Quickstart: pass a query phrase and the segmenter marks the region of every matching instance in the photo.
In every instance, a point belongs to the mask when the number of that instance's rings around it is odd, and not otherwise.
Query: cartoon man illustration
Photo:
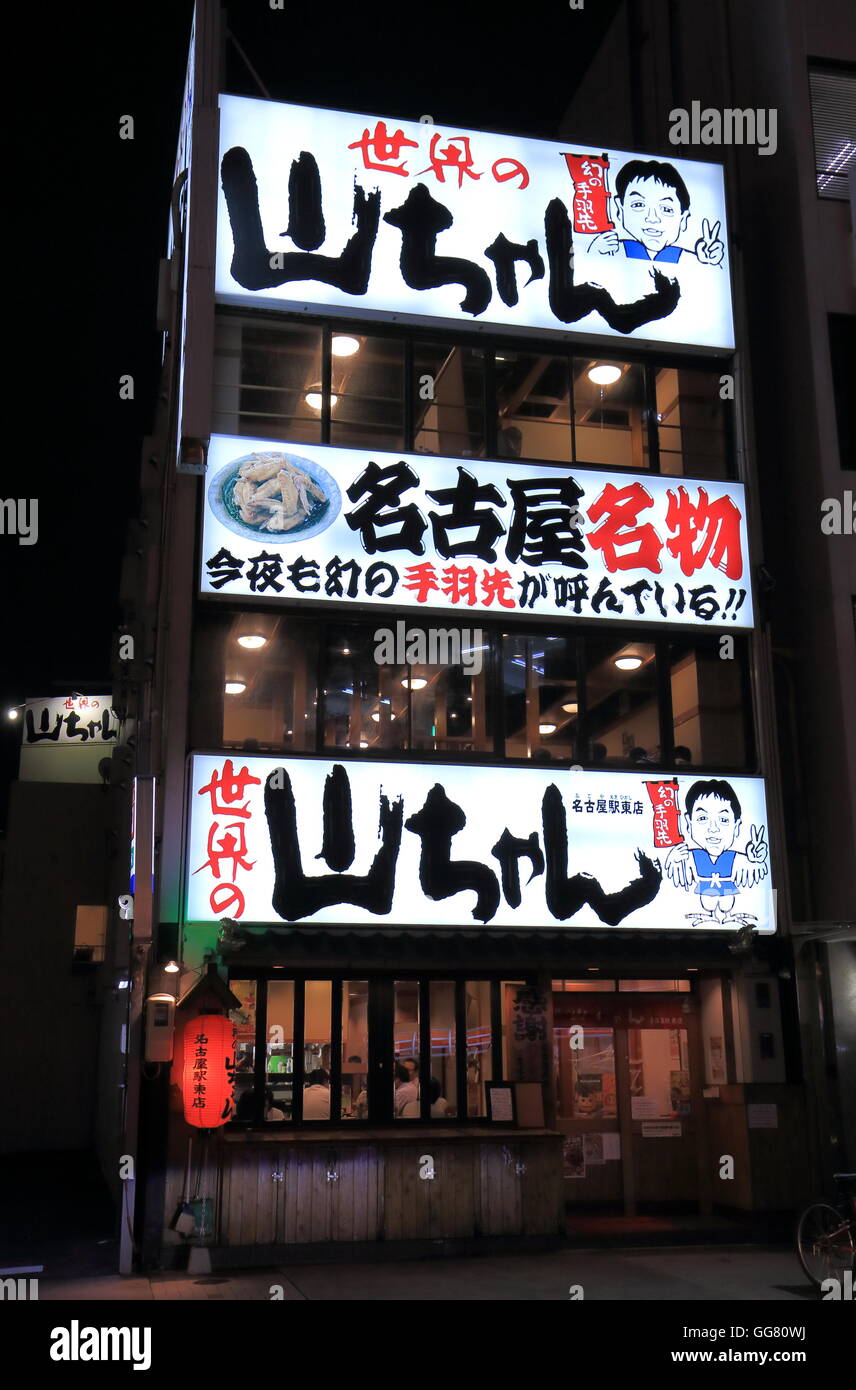
[[[749,925],[757,919],[745,913],[732,911],[740,889],[752,886],[766,877],[768,848],[765,842],[763,827],[752,826],[744,851],[734,848],[741,831],[741,805],[730,784],[724,780],[713,779],[693,783],[686,796],[683,820],[688,842],[673,847],[666,858],[664,869],[675,886],[694,892],[698,897],[701,911],[686,914],[697,925]]]
[[[675,264],[685,257],[695,257],[700,264],[721,265],[724,255],[724,245],[719,236],[720,222],[711,227],[707,219],[702,221],[702,235],[692,248],[677,245],[678,240],[686,231],[690,213],[690,197],[684,180],[671,164],[658,161],[631,160],[622,167],[615,180],[615,192],[612,199],[614,217],[620,222],[627,236],[621,238],[616,230],[605,231],[594,237],[588,248],[590,253],[605,256],[623,255],[628,258],[650,261],[658,265]]]

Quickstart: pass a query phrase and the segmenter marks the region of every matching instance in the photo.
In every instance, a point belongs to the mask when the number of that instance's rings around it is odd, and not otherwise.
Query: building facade
[[[198,5],[173,200],[173,247],[164,271],[165,378],[160,420],[143,454],[143,515],[160,539],[128,560],[126,651],[116,676],[139,716],[130,1018],[129,1125],[121,1141],[138,1158],[124,1262],[168,1263],[187,1241],[172,1217],[192,1187],[220,1262],[270,1258],[270,1249],[402,1242],[557,1241],[566,1207],[786,1210],[811,1192],[819,1164],[809,1145],[761,526],[739,247],[745,211],[723,169],[645,129],[580,123],[555,143],[219,95],[217,12]],[[204,1010],[228,1012],[235,1030],[234,1114],[190,1149],[206,1087],[181,1060],[186,1031]],[[180,964],[173,1049],[150,1006],[175,994],[164,966]]]

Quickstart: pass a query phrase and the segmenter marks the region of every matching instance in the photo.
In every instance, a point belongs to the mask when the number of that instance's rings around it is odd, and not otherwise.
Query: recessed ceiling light
[[[238,695],[245,692],[246,688],[246,683],[239,681],[226,681],[225,686],[225,694]]]
[[[319,386],[312,386],[306,393],[305,398],[306,402],[312,409],[321,410],[323,399]],[[331,409],[337,404],[338,398],[336,394],[331,392],[329,397]]]
[[[428,683],[427,679],[419,677],[404,677],[400,683],[404,688],[414,691],[418,691],[424,689]]]
[[[554,733],[557,727],[555,723],[548,723],[539,723],[539,733],[543,735],[548,735]]]
[[[347,656],[351,655],[351,650],[346,647],[341,650],[341,654]]]
[[[612,384],[618,380],[622,374],[621,368],[617,366],[608,364],[596,364],[589,369],[587,373],[588,378],[594,383],[603,386]]]
[[[237,641],[243,648],[251,650],[258,649],[267,644],[268,638],[261,634],[253,634],[249,633],[238,636]]]
[[[641,656],[623,656],[615,659],[614,664],[618,669],[628,671],[638,669],[643,663]]]
[[[359,747],[364,749],[369,747],[369,745],[367,741],[360,741],[359,746]]]
[[[358,338],[348,335],[338,334],[333,336],[331,346],[332,355],[338,357],[348,357],[354,355],[360,348],[361,344]]]
[[[563,711],[569,714],[574,714],[578,713],[578,702],[569,702],[563,704],[562,707]]]
[[[380,711],[374,711],[371,715],[371,719],[375,722],[380,722]],[[389,717],[391,721],[394,721],[396,717],[393,713],[390,712]]]

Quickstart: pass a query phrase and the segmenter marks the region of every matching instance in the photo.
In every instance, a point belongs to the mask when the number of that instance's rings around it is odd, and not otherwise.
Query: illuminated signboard
[[[210,443],[200,580],[203,593],[288,601],[334,601],[362,609],[366,606],[559,617],[749,628],[753,623],[744,491],[740,484],[545,465],[450,459],[268,441],[215,435]]]
[[[720,165],[669,158],[663,160],[567,141],[557,143],[221,95],[220,189],[218,206],[216,292],[224,302],[421,322],[469,323],[502,330],[583,335],[729,350],[734,346],[723,169]]]
[[[205,923],[228,917],[247,925],[292,922],[452,927],[470,926],[732,931],[750,926],[762,932],[775,931],[764,785],[758,778],[584,771],[561,766],[502,768],[443,763],[337,762],[329,758],[282,759],[222,753],[192,757],[186,921]]]
[[[22,741],[24,747],[39,746],[88,746],[94,743],[112,744],[117,740],[119,728],[118,719],[113,709],[110,695],[95,696],[72,696],[31,700],[26,703]]]

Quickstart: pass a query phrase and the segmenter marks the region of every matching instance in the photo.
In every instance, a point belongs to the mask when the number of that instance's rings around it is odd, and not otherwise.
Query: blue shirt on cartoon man
[[[687,840],[670,850],[664,865],[665,872],[675,886],[693,892],[699,899],[699,911],[688,914],[696,925],[746,924],[754,919],[742,912],[732,913],[740,888],[753,886],[767,875],[767,849],[764,827],[752,826],[745,850],[735,848],[741,829],[741,805],[733,789],[726,780],[711,779],[694,783],[686,794],[683,817]]]

